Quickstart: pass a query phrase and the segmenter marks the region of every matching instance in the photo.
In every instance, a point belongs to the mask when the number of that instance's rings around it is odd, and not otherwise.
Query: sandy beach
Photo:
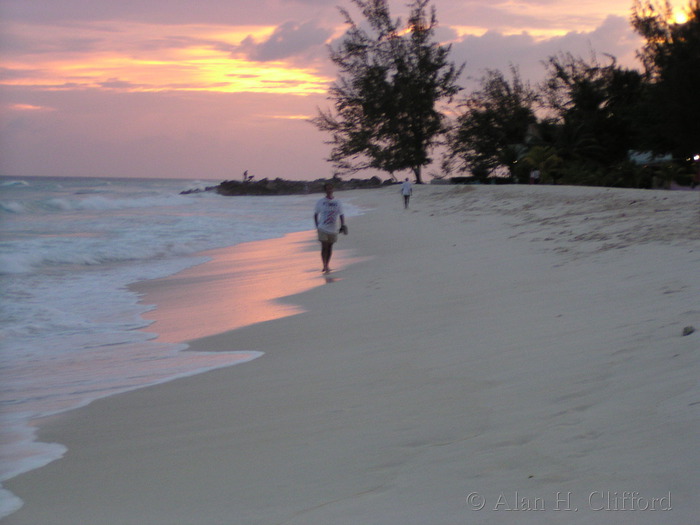
[[[396,187],[337,194],[371,210],[349,221],[350,235],[340,238],[331,275],[322,276],[317,243],[310,232],[219,251],[211,262],[169,278],[137,285],[145,303],[157,304],[151,328],[168,341],[188,341],[192,350],[265,352],[252,361],[97,401],[87,407],[62,414],[40,425],[39,439],[67,446],[65,458],[6,482],[6,488],[25,501],[22,509],[1,521],[11,525],[283,525],[626,524],[686,524],[698,522],[700,473],[700,192],[534,186],[417,186],[407,211]],[[246,309],[247,322],[235,324],[225,312]]]

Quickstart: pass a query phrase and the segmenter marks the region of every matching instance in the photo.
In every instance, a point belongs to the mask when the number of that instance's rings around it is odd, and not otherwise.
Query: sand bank
[[[192,340],[194,350],[257,350],[266,354],[254,361],[103,400],[60,417],[42,427],[41,440],[64,443],[69,450],[65,458],[6,483],[27,504],[3,524],[229,524],[244,525],[375,524],[388,525],[600,523],[692,523],[698,513],[700,406],[700,330],[683,337],[684,326],[700,327],[700,193],[553,187],[418,187],[407,211],[394,188],[338,196],[355,199],[374,211],[350,221],[350,234],[340,246],[365,259],[333,273],[335,280],[284,300],[299,307],[291,315]],[[206,286],[212,278],[191,276],[193,288]],[[163,309],[174,298],[162,282]],[[188,307],[182,298],[172,308]]]

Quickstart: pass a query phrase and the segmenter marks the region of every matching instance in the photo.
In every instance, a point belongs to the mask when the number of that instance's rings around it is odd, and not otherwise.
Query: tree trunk
[[[423,184],[421,174],[421,168],[423,168],[419,165],[420,166],[414,166],[412,169],[414,173],[416,182],[416,184]]]

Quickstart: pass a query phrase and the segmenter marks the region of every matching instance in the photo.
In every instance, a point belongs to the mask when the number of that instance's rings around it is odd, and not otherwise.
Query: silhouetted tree
[[[635,0],[631,22],[634,28],[646,41],[638,55],[645,67],[647,78],[651,83],[651,91],[647,108],[651,123],[647,128],[653,133],[648,142],[657,153],[672,152],[678,159],[685,159],[700,152],[700,97],[697,90],[700,85],[700,1],[692,0],[687,7],[687,22],[675,23],[670,2]]]
[[[603,168],[625,160],[629,150],[634,148],[639,142],[640,101],[644,99],[645,87],[642,76],[639,72],[617,66],[614,57],[610,57],[610,64],[600,64],[595,56],[588,61],[567,53],[550,57],[545,64],[547,75],[541,89],[544,105],[549,111],[549,121],[551,142],[566,165],[574,164],[591,169]]]
[[[321,111],[312,121],[318,128],[331,134],[328,143],[333,145],[329,160],[339,172],[351,172],[372,168],[392,173],[408,169],[412,170],[418,183],[422,182],[421,169],[432,161],[429,153],[444,130],[444,117],[436,106],[441,100],[449,100],[462,89],[455,83],[462,70],[448,60],[450,46],[441,46],[433,41],[437,21],[434,7],[427,11],[428,0],[414,0],[410,5],[411,13],[406,26],[402,28],[400,20],[392,21],[386,0],[352,0],[366,18],[371,31],[366,31],[357,25],[346,10],[340,9],[349,27],[341,44],[330,52],[331,61],[339,67],[339,78],[330,88],[329,97],[334,103],[334,111]]]
[[[507,167],[512,176],[516,161],[526,152],[525,145],[528,131],[537,120],[533,109],[536,99],[536,94],[527,83],[523,82],[516,67],[511,67],[511,80],[507,79],[501,71],[488,69],[480,81],[480,89],[473,92],[462,101],[463,112],[458,115],[455,125],[450,135],[449,146],[453,167],[459,171],[467,171],[486,177],[499,167]]]
[[[562,162],[553,147],[537,145],[530,149],[523,160],[525,165],[531,168],[538,169],[541,173],[541,180],[545,183],[556,182],[558,179],[558,171],[561,166]]]

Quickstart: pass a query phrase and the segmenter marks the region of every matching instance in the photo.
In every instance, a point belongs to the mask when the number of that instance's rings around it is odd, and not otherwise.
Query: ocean
[[[221,367],[242,363],[262,355],[256,352],[205,353],[187,352],[184,344],[168,344],[152,341],[158,336],[142,330],[150,324],[142,316],[150,307],[138,303],[138,296],[127,288],[130,283],[167,276],[207,261],[199,252],[313,229],[312,210],[318,195],[255,197],[224,197],[211,192],[179,193],[214,185],[218,182],[155,179],[65,178],[34,177],[22,178],[0,177],[0,284],[2,292],[0,336],[0,482],[58,459],[66,452],[62,445],[35,442],[35,420],[83,406],[96,399]],[[0,493],[0,518],[18,509],[22,502],[4,489]],[[361,213],[347,202],[347,215]]]

